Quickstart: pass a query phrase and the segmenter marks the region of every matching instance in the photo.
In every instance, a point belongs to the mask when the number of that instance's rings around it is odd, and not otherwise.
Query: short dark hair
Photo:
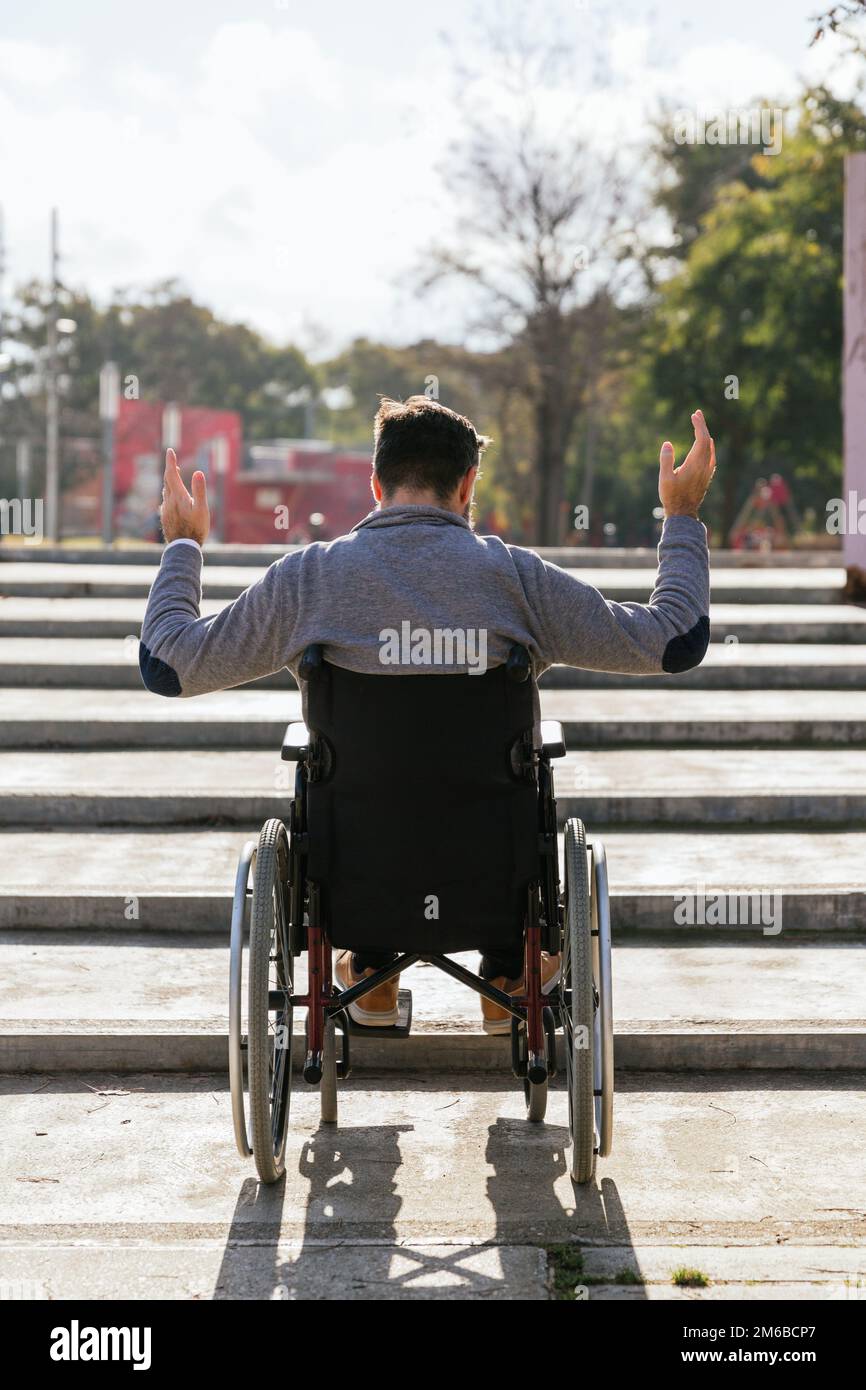
[[[402,402],[387,397],[382,398],[374,421],[374,447],[373,466],[385,496],[390,496],[399,488],[432,492],[441,501],[446,501],[469,470],[479,464],[481,455],[490,442],[488,437],[478,434],[470,421],[431,397],[415,395]]]

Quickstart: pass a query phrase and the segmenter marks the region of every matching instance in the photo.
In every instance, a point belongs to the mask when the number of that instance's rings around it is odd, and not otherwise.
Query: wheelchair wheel
[[[249,1140],[246,1113],[245,1080],[245,1055],[248,1042],[242,1031],[243,965],[248,923],[248,901],[251,894],[252,865],[255,859],[256,843],[251,840],[244,845],[239,861],[236,875],[230,933],[229,1045],[229,1070],[233,1125],[237,1149],[242,1157],[249,1157],[252,1151]]]
[[[537,1124],[543,1121],[546,1113],[548,1090],[548,1083],[546,1079],[539,1083],[531,1081],[527,1075],[527,1053],[526,1024],[512,1016],[511,1023],[511,1045],[512,1071],[517,1078],[522,1080],[526,1107],[526,1120]]]
[[[593,952],[592,917],[585,831],[581,820],[570,819],[565,826],[565,917],[562,959],[562,979],[563,1001],[561,1010],[570,1131],[572,1142],[571,1174],[574,1181],[581,1184],[591,1181],[594,1173],[596,1152],[596,1133],[594,1091],[594,1069],[595,1001],[593,981]]]
[[[279,819],[271,819],[262,827],[255,855],[250,929],[248,1066],[252,1149],[259,1177],[266,1183],[276,1182],[284,1172],[292,1073],[292,999],[293,979],[287,902],[288,844],[286,828]]]
[[[524,1091],[526,1103],[526,1119],[531,1122],[538,1123],[543,1121],[546,1113],[548,1092],[548,1082],[534,1083],[527,1078],[524,1082]]]
[[[605,848],[599,839],[589,844],[592,867],[590,887],[593,931],[593,975],[598,996],[598,1006],[595,1013],[593,1058],[594,1064],[595,1119],[598,1138],[598,1156],[607,1157],[612,1149],[614,1069],[610,908]]]
[[[323,1071],[320,1086],[321,1108],[321,1120],[323,1124],[338,1124],[337,1063],[336,1027],[333,1019],[329,1019],[325,1024],[323,1058]]]
[[[324,1029],[322,1060],[322,1074],[317,1086],[319,1092],[321,1112],[321,1123],[326,1124],[338,1124],[337,1063],[336,1026],[333,1019],[326,1019]],[[309,1051],[309,1017],[305,1023],[305,1050]]]

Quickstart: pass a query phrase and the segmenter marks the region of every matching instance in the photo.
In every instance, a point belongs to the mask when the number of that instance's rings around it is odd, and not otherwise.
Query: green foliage
[[[838,489],[841,472],[840,369],[842,338],[841,299],[844,153],[866,148],[866,116],[856,105],[837,101],[820,88],[803,97],[796,130],[788,134],[778,156],[753,155],[751,162],[759,182],[751,187],[741,179],[720,187],[688,250],[681,270],[662,285],[647,331],[643,363],[635,370],[634,389],[660,427],[666,419],[681,457],[688,441],[682,429],[696,405],[703,407],[717,442],[722,486],[715,491],[711,514],[726,532],[741,501],[757,477],[777,470],[793,482],[801,501],[809,499],[823,512],[825,499]]]
[[[303,407],[286,405],[286,395],[316,381],[314,371],[297,348],[272,346],[248,326],[221,321],[212,311],[196,303],[172,281],[137,295],[120,291],[106,308],[98,308],[84,291],[62,291],[61,314],[76,321],[76,332],[60,339],[64,379],[63,422],[66,434],[96,434],[98,430],[98,379],[101,366],[107,359],[118,362],[122,379],[135,376],[140,397],[241,411],[247,437],[256,438],[303,434]],[[21,289],[8,333],[24,355],[13,379],[24,389],[27,377],[40,372],[44,352],[47,287],[34,282]],[[42,403],[38,379],[35,393],[29,397],[35,408]]]
[[[573,1245],[557,1245],[548,1248],[548,1267],[550,1288],[554,1301],[576,1301],[576,1290],[583,1282],[584,1257],[580,1247]]]

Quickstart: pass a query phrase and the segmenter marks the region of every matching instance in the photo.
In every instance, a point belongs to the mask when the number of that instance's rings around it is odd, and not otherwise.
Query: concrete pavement
[[[316,1097],[299,1088],[293,1097],[293,1133],[285,1183],[263,1189],[233,1149],[227,1091],[211,1077],[91,1074],[2,1078],[7,1137],[0,1162],[3,1222],[0,1247],[4,1276],[54,1297],[418,1299],[547,1299],[556,1248],[566,1245],[582,1257],[581,1298],[863,1298],[866,1285],[863,1075],[827,1078],[774,1074],[623,1077],[617,1095],[617,1149],[588,1189],[574,1189],[567,1176],[565,1095],[555,1088],[544,1125],[527,1125],[515,1083],[488,1076],[415,1075],[349,1081],[342,1093],[339,1129],[317,1125]],[[710,1281],[706,1289],[677,1289],[672,1276],[683,1265],[699,1270]]]

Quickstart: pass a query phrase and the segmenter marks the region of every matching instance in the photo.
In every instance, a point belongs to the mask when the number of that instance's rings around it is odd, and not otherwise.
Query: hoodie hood
[[[471,530],[469,523],[465,518],[447,509],[424,504],[407,504],[382,508],[376,508],[352,528],[353,532],[365,527],[376,527],[399,526],[408,524],[455,525]]]

